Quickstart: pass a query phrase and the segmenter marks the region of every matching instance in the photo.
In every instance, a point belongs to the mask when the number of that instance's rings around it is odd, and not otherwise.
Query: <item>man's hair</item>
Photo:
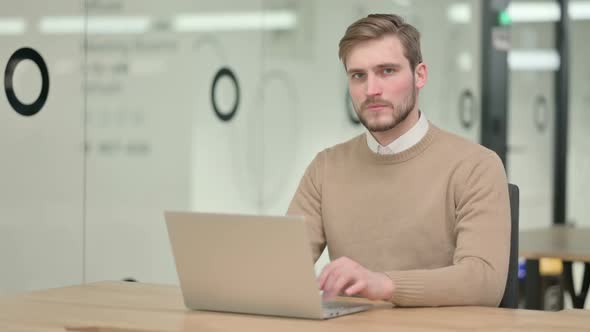
[[[339,58],[346,66],[346,60],[352,49],[360,43],[369,40],[378,39],[388,35],[394,35],[398,37],[404,49],[404,55],[409,61],[411,69],[414,70],[418,64],[422,62],[422,58],[420,44],[420,33],[415,27],[405,22],[403,18],[397,15],[391,14],[371,14],[366,17],[360,19],[349,26],[339,43]]]

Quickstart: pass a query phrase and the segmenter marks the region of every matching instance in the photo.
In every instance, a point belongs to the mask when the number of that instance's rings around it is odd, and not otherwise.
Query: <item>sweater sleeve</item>
[[[510,209],[506,175],[501,161],[495,153],[489,152],[475,162],[467,162],[465,166],[460,166],[457,176],[452,179],[450,184],[453,188],[456,220],[454,231],[456,238],[456,246],[453,257],[453,264],[446,267],[428,270],[389,271],[385,273],[392,279],[395,287],[391,302],[400,306],[423,306],[468,305],[497,306],[502,298],[507,278],[510,244]]]
[[[314,263],[318,259],[325,247],[326,243],[322,219],[321,209],[322,185],[323,173],[325,165],[325,151],[318,154],[306,169],[288,209],[287,215],[294,215],[305,216],[305,220],[308,232],[308,236],[311,246]]]

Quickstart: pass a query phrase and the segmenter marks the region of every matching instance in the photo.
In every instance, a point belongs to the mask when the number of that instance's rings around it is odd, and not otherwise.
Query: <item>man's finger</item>
[[[322,288],[321,288],[323,291],[323,298],[324,300],[328,300],[332,299],[335,295],[333,291],[331,286],[333,277],[331,273],[326,280]]]
[[[317,280],[319,284],[320,289],[323,289],[324,287],[325,282],[333,267],[331,262],[325,266],[323,268]]]
[[[346,289],[345,292],[346,295],[351,296],[359,293],[363,291],[367,288],[368,284],[366,280],[362,279],[357,279],[356,282]]]
[[[346,270],[338,277],[337,277],[332,285],[332,293],[336,294],[337,295],[341,293],[348,287],[348,285],[355,283],[356,279],[354,274],[350,270]]]
[[[339,268],[341,264],[340,261],[336,260],[326,265],[323,269],[319,277],[318,276],[318,281],[320,289],[324,289],[326,281],[333,272]]]
[[[334,285],[342,274],[343,272],[341,268],[337,267],[336,269],[335,267],[327,277],[323,285],[322,290],[329,295],[335,293],[334,290]]]

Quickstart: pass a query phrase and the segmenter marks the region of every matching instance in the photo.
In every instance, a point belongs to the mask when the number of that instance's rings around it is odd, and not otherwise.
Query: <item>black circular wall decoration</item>
[[[459,120],[463,128],[470,129],[473,125],[475,121],[476,113],[475,97],[470,89],[465,89],[459,96],[458,110]]]
[[[211,101],[213,109],[218,118],[224,121],[230,121],[235,115],[239,106],[240,98],[240,88],[238,83],[237,78],[233,71],[227,67],[223,67],[219,69],[214,77],[213,82],[211,88]],[[215,98],[215,93],[217,85],[220,79],[225,77],[229,78],[232,82],[234,86],[235,90],[235,99],[233,105],[229,111],[221,110],[218,105],[217,101]]]
[[[345,98],[345,102],[346,112],[349,120],[353,125],[357,126],[361,124],[361,122],[358,118],[356,114],[356,113],[351,105],[352,102],[350,94],[348,90],[349,89],[346,89]]]
[[[548,120],[549,112],[548,105],[546,97],[542,95],[540,95],[535,98],[533,113],[533,119],[535,126],[539,132],[543,132],[547,129],[549,118]]]
[[[25,47],[17,50],[9,59],[4,74],[4,85],[7,98],[10,104],[16,112],[24,116],[30,116],[34,115],[40,111],[44,105],[47,99],[49,91],[49,76],[46,64],[40,54],[32,48]],[[42,85],[40,94],[34,102],[30,104],[25,104],[20,101],[14,92],[13,85],[13,76],[17,65],[24,60],[30,60],[36,64],[40,70],[42,81]]]

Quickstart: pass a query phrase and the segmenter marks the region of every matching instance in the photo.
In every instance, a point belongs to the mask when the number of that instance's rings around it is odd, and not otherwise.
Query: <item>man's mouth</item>
[[[387,105],[385,104],[380,104],[377,103],[373,104],[368,104],[365,108],[365,109],[372,110],[378,110],[387,107]]]

